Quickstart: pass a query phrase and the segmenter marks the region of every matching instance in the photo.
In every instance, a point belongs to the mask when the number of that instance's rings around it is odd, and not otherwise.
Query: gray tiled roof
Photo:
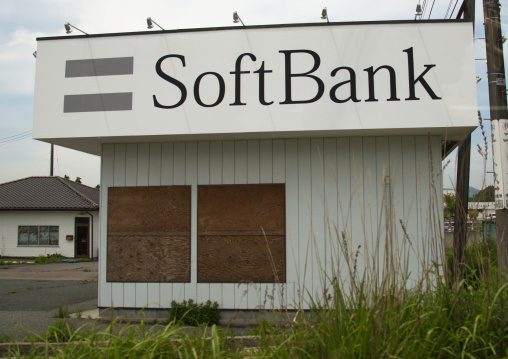
[[[0,210],[99,210],[99,203],[100,191],[96,189],[56,176],[52,177],[30,177],[6,183],[0,184]]]

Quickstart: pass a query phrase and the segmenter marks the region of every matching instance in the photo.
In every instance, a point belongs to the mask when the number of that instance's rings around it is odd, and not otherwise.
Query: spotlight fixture
[[[476,76],[476,83],[478,84],[482,79],[480,76]]]
[[[416,8],[415,19],[415,21],[418,17],[421,21],[422,15],[422,7],[420,3],[418,3]]]
[[[151,17],[149,17],[146,19],[147,23],[147,27],[148,29],[152,29],[154,26],[153,24],[157,25],[160,29],[164,31],[165,29],[161,27],[158,23],[151,19]]]
[[[233,23],[236,23],[241,22],[244,27],[245,25],[240,17],[237,12],[236,10],[233,14]]]
[[[64,24],[64,28],[65,28],[67,34],[70,34],[72,31],[71,27],[81,32],[86,35],[90,35],[89,34],[76,27],[68,22]]]
[[[326,19],[329,24],[329,21],[327,13],[327,9],[325,6],[322,11],[321,19]]]
[[[34,57],[35,58],[37,58],[37,51],[34,51],[32,54]]]

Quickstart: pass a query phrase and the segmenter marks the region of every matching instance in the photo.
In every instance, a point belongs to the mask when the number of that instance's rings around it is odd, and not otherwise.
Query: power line
[[[433,0],[433,1],[430,12],[429,13],[428,19],[430,19],[431,15],[435,2],[435,0]]]
[[[456,2],[451,13],[450,14],[450,19],[451,19],[457,5],[458,1],[459,0],[456,0]]]
[[[0,138],[0,142],[1,141],[14,137],[20,136],[26,134],[30,132],[32,132],[32,130],[30,130],[14,135],[2,138]]]
[[[424,0],[422,4],[422,17],[424,17],[424,15],[426,8],[427,0]]]
[[[451,7],[451,5],[453,1],[454,0],[450,0],[449,4],[444,17],[446,19],[448,16],[449,11]]]
[[[15,138],[13,138],[6,140],[0,141],[0,146],[4,146],[19,141],[29,138],[31,138],[32,134],[30,133],[32,132],[21,135]]]

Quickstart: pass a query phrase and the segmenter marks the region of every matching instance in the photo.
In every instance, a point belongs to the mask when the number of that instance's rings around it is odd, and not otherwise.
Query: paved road
[[[28,335],[41,334],[46,331],[47,327],[59,319],[53,317],[60,306],[67,306],[71,314],[80,310],[89,310],[97,307],[98,288],[97,283],[97,262],[86,262],[82,263],[59,263],[43,265],[0,265],[0,338],[15,336],[19,341]],[[73,324],[78,327],[91,321],[84,319],[70,319]]]

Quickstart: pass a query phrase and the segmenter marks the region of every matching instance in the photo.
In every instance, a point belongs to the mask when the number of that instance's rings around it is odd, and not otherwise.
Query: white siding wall
[[[323,290],[336,275],[347,287],[352,273],[368,280],[389,270],[396,270],[401,263],[408,263],[413,276],[429,263],[430,247],[435,252],[441,250],[442,244],[430,246],[430,241],[442,242],[442,226],[435,220],[442,221],[442,190],[440,148],[440,139],[436,137],[403,136],[399,137],[373,137],[214,141],[139,144],[109,144],[103,146],[101,190],[101,253],[107,253],[107,188],[113,186],[192,185],[191,283],[106,283],[106,255],[100,257],[99,307],[169,307],[171,300],[193,299],[199,302],[209,300],[218,301],[222,309],[254,309],[262,307],[309,307],[309,294],[316,302],[322,298]],[[247,183],[286,183],[286,249],[287,283],[279,285],[269,284],[217,284],[197,283],[196,246],[197,184],[242,184]],[[434,174],[428,169],[432,163]]]
[[[45,255],[57,253],[67,257],[74,257],[75,251],[75,241],[66,241],[66,235],[75,235],[75,217],[88,217],[90,216],[79,214],[82,212],[56,211],[0,211],[0,256],[25,257],[36,257],[40,255]],[[52,225],[59,226],[59,246],[18,246],[18,227],[24,225]],[[93,215],[94,221],[94,257],[97,257],[99,246],[100,220],[99,211],[89,212]]]

